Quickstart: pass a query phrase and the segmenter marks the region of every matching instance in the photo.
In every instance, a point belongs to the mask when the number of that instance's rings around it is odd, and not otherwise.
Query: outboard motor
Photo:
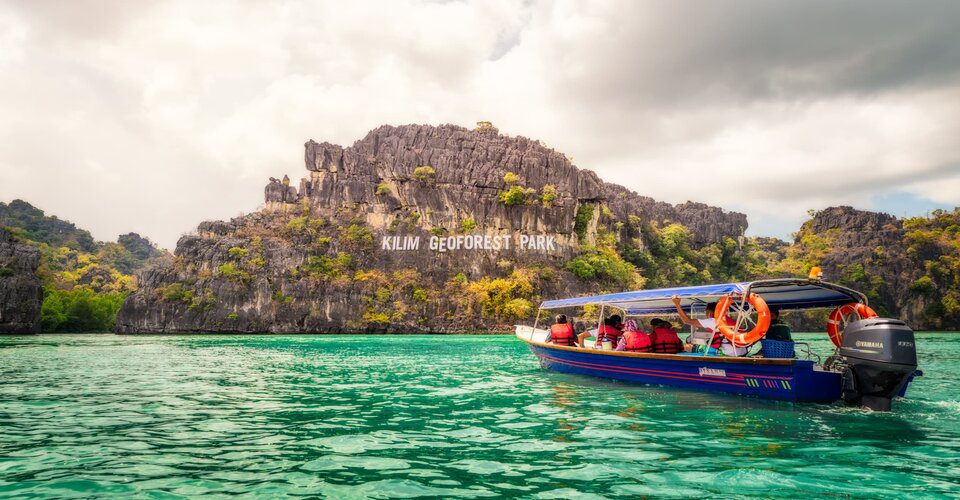
[[[914,332],[901,320],[875,317],[852,322],[844,330],[839,353],[844,359],[847,366],[843,374],[843,399],[848,403],[861,405],[872,410],[887,411],[891,410],[891,401],[901,390],[917,369],[917,361]]]

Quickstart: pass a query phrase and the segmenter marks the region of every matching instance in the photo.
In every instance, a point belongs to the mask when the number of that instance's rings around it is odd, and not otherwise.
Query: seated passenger
[[[611,341],[615,347],[623,333],[619,328],[623,319],[618,315],[613,315],[605,320],[603,325],[597,330],[597,344],[599,345],[606,341]]]
[[[650,322],[652,329],[651,339],[652,343],[651,347],[651,351],[655,353],[660,353],[675,354],[684,351],[684,344],[678,336],[672,325],[668,322],[655,317]]]
[[[652,343],[650,335],[641,330],[635,320],[628,320],[625,325],[624,330],[616,349],[617,351],[640,352],[650,352]]]
[[[707,303],[705,312],[707,317],[698,319],[690,318],[683,310],[681,306],[681,298],[675,294],[672,299],[681,320],[684,324],[707,330],[714,334],[710,343],[708,354],[712,354],[719,351],[728,356],[744,356],[747,352],[747,347],[734,347],[732,343],[717,329],[717,323],[715,317],[716,302]],[[732,325],[728,318],[728,325]]]
[[[771,323],[765,335],[766,339],[779,341],[792,342],[792,328],[780,319],[780,312],[778,308],[774,307],[770,307]]]
[[[585,340],[590,337],[595,337],[595,348],[599,349],[603,341],[611,341],[615,347],[622,333],[620,329],[621,319],[620,315],[614,315],[604,320],[600,327],[583,331],[577,337],[577,344],[581,347],[585,347]]]
[[[556,320],[555,324],[551,326],[550,333],[546,343],[552,343],[557,345],[570,346],[575,346],[575,338],[573,326],[568,321],[566,315],[561,314],[556,316]]]

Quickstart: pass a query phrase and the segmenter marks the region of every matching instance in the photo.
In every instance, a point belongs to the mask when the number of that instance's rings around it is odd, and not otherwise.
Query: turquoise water
[[[459,336],[372,337],[368,336],[45,336],[0,338],[0,496],[100,496],[108,494],[160,497],[318,495],[332,497],[492,496],[569,497],[573,495],[615,497],[646,495],[664,497],[761,496],[950,496],[960,491],[960,399],[954,386],[960,374],[960,334],[920,334],[921,367],[926,373],[889,415],[838,406],[803,405],[636,385],[544,372],[525,346],[511,337]],[[824,334],[809,337],[821,353],[829,349]]]

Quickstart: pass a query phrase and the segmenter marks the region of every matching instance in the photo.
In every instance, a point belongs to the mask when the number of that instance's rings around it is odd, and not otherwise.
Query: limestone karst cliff
[[[793,244],[793,253],[810,264],[819,264],[828,279],[863,291],[880,314],[903,319],[916,328],[923,329],[957,328],[960,324],[960,293],[957,289],[960,282],[960,211],[937,211],[929,217],[918,217],[902,220],[887,214],[858,210],[848,206],[828,208],[817,212],[800,229]]]
[[[147,239],[135,233],[121,234],[116,243],[96,241],[90,233],[67,220],[51,215],[23,200],[16,199],[8,204],[0,201],[0,228],[11,234],[19,247],[15,254],[30,257],[13,260],[31,262],[31,266],[8,267],[0,257],[0,278],[5,274],[17,274],[19,286],[8,286],[3,301],[9,306],[5,316],[18,315],[37,316],[40,329],[45,332],[101,332],[112,331],[115,325],[115,315],[127,293],[137,287],[134,272],[167,255]],[[43,301],[41,308],[37,297],[41,286]]]
[[[227,221],[207,221],[178,242],[175,258],[141,272],[140,289],[126,299],[116,320],[119,332],[476,332],[508,330],[513,322],[532,319],[539,299],[605,291],[790,276],[805,276],[813,265],[822,266],[829,280],[863,290],[880,313],[904,318],[917,328],[956,328],[960,323],[959,211],[905,220],[846,207],[829,208],[813,214],[790,243],[770,238],[744,238],[746,216],[698,203],[667,204],[600,180],[593,172],[577,168],[562,154],[532,139],[505,136],[485,122],[473,130],[454,126],[380,126],[349,147],[311,141],[305,144],[306,175],[300,181],[272,178],[265,188],[265,205],[259,211]],[[815,314],[795,317],[799,328],[822,329],[823,318]]]
[[[35,247],[21,243],[7,230],[0,226],[0,333],[9,333],[18,334],[38,332],[40,328],[42,289],[40,280],[36,273],[40,255],[39,250]]]
[[[178,242],[174,262],[142,272],[139,290],[126,299],[117,319],[119,332],[289,332],[461,332],[503,330],[513,321],[530,317],[539,298],[641,285],[646,279],[613,248],[626,248],[642,263],[664,228],[682,228],[683,243],[695,248],[713,245],[732,251],[747,227],[746,216],[695,203],[672,206],[602,181],[591,171],[578,169],[562,154],[532,139],[504,136],[487,123],[473,130],[454,126],[380,126],[349,147],[311,141],[305,144],[306,175],[302,180],[272,179],[265,189],[264,209],[229,221],[207,221]],[[430,244],[457,247],[447,251]]]
[[[305,144],[305,159],[308,175],[299,182],[299,189],[282,181],[274,181],[265,189],[268,208],[282,207],[305,199],[321,210],[361,204],[371,225],[380,225],[399,211],[420,212],[425,227],[455,228],[468,217],[494,231],[544,231],[572,237],[577,208],[603,202],[618,220],[627,220],[631,214],[645,221],[671,221],[681,223],[692,230],[694,245],[718,242],[725,236],[742,235],[747,226],[746,216],[698,203],[688,203],[676,206],[639,195],[621,186],[603,182],[591,171],[577,168],[563,154],[525,137],[506,137],[490,126],[471,130],[451,125],[438,126],[380,126],[350,147],[310,141]],[[505,188],[504,176],[508,173],[516,174],[518,187],[542,197],[545,187],[551,186],[557,195],[549,204],[525,204],[521,209],[497,201]],[[586,239],[592,240],[596,228],[591,223]],[[417,168],[425,166],[430,169],[418,175]]]

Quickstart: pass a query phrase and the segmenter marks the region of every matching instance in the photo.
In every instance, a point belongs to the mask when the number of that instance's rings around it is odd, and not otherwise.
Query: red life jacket
[[[725,339],[724,335],[718,330],[720,329],[715,329],[713,337],[711,341],[710,347],[716,349],[720,349],[721,345]],[[731,318],[727,317],[726,320],[726,324],[729,326],[735,326],[736,322]]]
[[[676,332],[673,328],[658,327],[653,330],[651,351],[655,353],[662,353],[675,354],[683,351],[683,344]]]
[[[598,330],[597,341],[598,343],[607,340],[611,341],[615,344],[623,334],[622,332],[614,327],[607,325],[602,325]]]
[[[644,332],[628,331],[623,334],[625,342],[625,350],[635,352],[650,352],[651,350],[652,342],[650,336]]]
[[[562,324],[558,323],[551,326],[550,335],[551,342],[558,345],[571,346],[575,346],[574,332],[573,327],[568,323]]]

